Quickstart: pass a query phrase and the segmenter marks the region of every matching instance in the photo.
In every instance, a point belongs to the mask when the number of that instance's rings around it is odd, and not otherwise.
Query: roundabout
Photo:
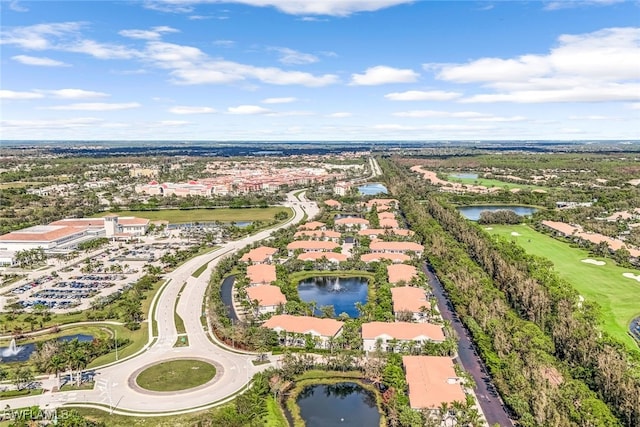
[[[215,362],[206,359],[186,358],[176,358],[178,359],[167,360],[144,367],[133,373],[129,380],[129,385],[138,391],[143,393],[148,392],[149,394],[170,393],[174,395],[184,391],[194,391],[200,388],[208,387],[215,382],[222,376],[223,368]]]

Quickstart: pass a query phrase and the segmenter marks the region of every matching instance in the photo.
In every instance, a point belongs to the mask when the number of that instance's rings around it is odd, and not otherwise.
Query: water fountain
[[[15,338],[13,338],[10,343],[9,347],[3,350],[2,352],[2,356],[5,357],[11,357],[17,355],[22,349],[22,347],[17,347]]]
[[[337,277],[333,285],[332,290],[334,292],[339,292],[341,289],[339,282],[339,277]]]

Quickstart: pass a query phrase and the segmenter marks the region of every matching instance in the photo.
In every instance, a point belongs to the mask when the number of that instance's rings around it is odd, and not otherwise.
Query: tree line
[[[596,425],[601,426],[638,425],[640,404],[637,374],[630,366],[637,366],[637,357],[626,354],[623,346],[597,330],[599,317],[595,305],[584,303],[580,309],[577,303],[577,292],[555,275],[547,262],[527,255],[515,245],[507,242],[495,242],[478,227],[467,222],[451,206],[444,206],[435,194],[427,193],[425,203],[418,203],[413,195],[425,193],[403,169],[384,158],[380,163],[387,173],[388,185],[404,206],[407,219],[426,246],[431,248],[427,256],[441,279],[460,317],[470,331],[504,401],[523,426],[548,425]]]

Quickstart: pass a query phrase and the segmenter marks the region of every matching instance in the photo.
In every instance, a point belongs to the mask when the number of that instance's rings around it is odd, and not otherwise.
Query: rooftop
[[[414,266],[405,264],[396,264],[387,266],[388,279],[390,284],[395,284],[401,281],[408,283],[410,282],[412,278],[417,276],[417,270]]]
[[[426,297],[425,290],[417,287],[403,286],[405,287],[397,287],[391,288],[393,307],[393,311],[397,313],[401,311],[408,311],[412,313],[419,313],[422,307],[430,308],[430,304]]]
[[[276,270],[275,266],[268,264],[256,264],[254,265],[249,265],[247,268],[247,275],[251,283],[262,283],[267,284],[276,281]]]
[[[262,262],[277,253],[277,249],[265,246],[261,246],[250,250],[239,259],[243,262],[255,261],[256,262]]]
[[[257,300],[260,306],[276,306],[280,304],[285,304],[287,301],[280,288],[276,286],[268,285],[261,285],[257,286],[249,287],[246,290],[248,298],[252,301]]]
[[[362,324],[362,339],[376,339],[382,336],[386,336],[391,339],[406,340],[418,340],[427,339],[435,341],[444,341],[445,338],[442,326],[428,323],[392,322],[371,322]]]
[[[308,316],[279,315],[275,315],[268,320],[261,326],[273,329],[280,329],[289,332],[295,332],[304,334],[314,332],[320,335],[330,337],[334,336],[343,328],[343,323],[334,319],[324,319]]]
[[[431,356],[403,356],[403,363],[409,391],[410,406],[414,409],[435,409],[439,407],[442,402],[451,403],[455,401],[466,402],[466,396],[460,384],[452,361],[449,357]]]

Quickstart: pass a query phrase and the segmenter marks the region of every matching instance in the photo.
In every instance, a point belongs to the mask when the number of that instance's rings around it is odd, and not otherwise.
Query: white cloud
[[[81,127],[93,126],[103,121],[101,119],[93,118],[70,118],[72,119],[44,120],[3,120],[1,123],[1,127],[9,129],[13,128],[18,130],[29,129],[65,129]]]
[[[311,15],[348,16],[354,13],[361,12],[370,12],[402,4],[412,3],[415,0],[153,0],[146,0],[145,7],[156,10],[165,12],[182,13],[189,13],[193,11],[193,6],[202,3],[237,3],[259,7],[274,7],[285,13],[295,15]]]
[[[17,55],[12,57],[12,59],[23,64],[28,65],[38,66],[59,67],[66,67],[71,65],[60,61],[45,57],[37,57],[25,55]]]
[[[522,103],[631,101],[640,99],[639,75],[640,39],[640,28],[609,28],[585,34],[573,35],[563,35],[558,38],[558,45],[545,55],[523,55],[512,59],[490,58],[483,58],[464,64],[425,64],[425,69],[437,69],[437,78],[458,83],[480,83],[496,92],[479,94],[463,99],[459,102],[518,102]]]
[[[455,99],[461,97],[463,93],[456,92],[438,91],[440,90],[430,91],[424,91],[410,90],[412,91],[390,93],[385,95],[385,98],[394,101],[445,101]]]
[[[10,90],[0,90],[0,99],[17,100],[25,100],[43,98],[44,96],[43,94],[35,92],[14,91]]]
[[[279,97],[275,98],[267,98],[262,100],[261,103],[268,104],[278,104],[291,103],[297,101],[297,98],[293,97]]]
[[[4,30],[0,32],[0,44],[15,45],[25,49],[42,50],[54,47],[48,38],[64,38],[76,33],[81,28],[83,24],[79,22],[65,22],[63,23],[39,24],[31,26],[13,28]]]
[[[570,120],[606,120],[615,119],[612,117],[604,116],[600,115],[572,115],[567,118]]]
[[[80,31],[86,24],[79,22],[65,22],[61,23],[40,24],[29,26],[12,28],[0,32],[0,44],[14,45],[24,49],[33,50],[44,50],[48,49],[61,51],[87,54],[99,59],[126,59],[133,58],[139,55],[137,51],[121,45],[96,42],[97,41],[81,38]]]
[[[351,117],[352,115],[352,113],[348,112],[336,112],[334,113],[328,114],[327,117],[334,118],[344,118]]]
[[[496,116],[492,116],[490,117],[481,117],[473,118],[469,119],[472,121],[479,122],[517,122],[526,121],[527,119],[526,117],[520,116],[502,117]]]
[[[118,34],[125,37],[137,39],[148,40],[159,40],[164,33],[175,33],[180,31],[172,27],[164,26],[157,26],[149,30],[140,30],[136,29],[126,30],[121,30]]]
[[[18,0],[13,0],[9,3],[9,7],[12,11],[19,12],[27,12],[30,10],[29,9],[25,7],[18,2]]]
[[[169,109],[168,111],[174,114],[184,115],[195,114],[203,114],[214,113],[217,111],[210,107],[188,106],[176,106]]]
[[[273,112],[268,109],[259,106],[253,105],[242,105],[235,107],[230,107],[226,110],[229,114],[242,115],[253,115],[268,114]]]
[[[592,6],[606,6],[622,2],[625,0],[563,0],[561,1],[546,1],[543,10],[553,11],[556,10]]]
[[[236,42],[232,40],[217,40],[213,42],[214,45],[226,48],[230,48],[235,46]]]
[[[188,121],[170,120],[165,120],[157,122],[158,125],[163,126],[169,126],[173,127],[178,126],[183,126],[187,125],[192,124],[192,123]]]
[[[487,114],[476,112],[467,111],[461,112],[450,112],[446,111],[424,110],[410,110],[412,111],[398,112],[392,114],[397,117],[420,118],[428,118],[432,117],[443,118],[470,118],[488,117],[492,116]]]
[[[352,78],[351,85],[379,85],[393,83],[408,83],[415,82],[420,75],[411,69],[401,69],[385,66],[376,66],[367,69],[364,74],[352,74]]]
[[[75,99],[98,98],[107,97],[111,95],[103,92],[91,91],[79,89],[60,89],[58,90],[47,90],[39,91],[51,95],[57,98],[68,99]]]
[[[494,129],[493,127],[481,125],[477,125],[437,124],[418,126],[413,126],[394,124],[381,124],[372,126],[374,129],[379,130],[406,131],[440,131],[444,130],[449,131],[477,131]]]
[[[280,54],[279,61],[280,62],[287,65],[301,65],[314,63],[319,61],[318,57],[314,55],[297,51],[289,48],[275,47],[270,49],[276,51]]]
[[[49,107],[45,109],[56,110],[84,111],[111,111],[132,109],[141,107],[141,104],[134,102],[128,103],[78,103],[65,105],[61,105]]]
[[[630,108],[636,110],[640,110],[640,102],[636,103],[632,103],[627,106]]]

